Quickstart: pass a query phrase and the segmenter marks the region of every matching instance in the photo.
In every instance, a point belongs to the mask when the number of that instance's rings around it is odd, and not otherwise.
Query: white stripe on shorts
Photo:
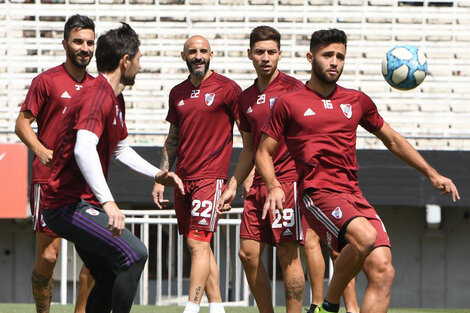
[[[313,201],[309,196],[305,195],[304,194],[303,199],[304,203],[306,207],[317,219],[322,224],[337,238],[339,234],[339,230],[337,226],[330,220],[328,218],[318,207],[314,205]]]
[[[221,195],[222,191],[223,181],[225,180],[221,179],[217,179],[216,182],[216,190],[214,194],[214,199],[212,204],[212,208],[210,224],[210,231],[215,231],[215,225],[217,218],[216,206],[217,202]]]
[[[39,213],[40,203],[41,185],[39,184],[34,184],[33,187],[34,201],[33,205],[33,209],[34,213],[32,218],[33,220],[33,230],[36,231],[37,229],[38,220],[40,219]]]
[[[294,195],[293,193],[294,199],[294,203],[295,221],[297,226],[296,229],[296,239],[300,241],[300,240],[304,240],[303,235],[303,229],[301,221],[301,216],[300,207],[298,203],[297,192],[297,184],[295,181],[293,184],[293,189]]]

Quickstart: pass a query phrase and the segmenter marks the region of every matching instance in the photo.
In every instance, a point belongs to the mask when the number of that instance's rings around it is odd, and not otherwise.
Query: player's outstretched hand
[[[116,203],[113,201],[109,201],[103,204],[103,209],[108,216],[109,219],[108,222],[107,228],[111,231],[112,235],[116,236],[120,236],[124,230],[125,226],[125,216],[120,210]]]
[[[165,186],[173,186],[179,189],[180,193],[184,195],[184,189],[182,181],[174,172],[162,171],[158,173],[157,173],[155,177],[155,182]]]
[[[155,203],[159,209],[162,209],[164,205],[168,204],[169,202],[169,200],[164,198],[164,185],[158,184],[160,183],[155,183],[152,191],[152,195]]]
[[[216,204],[216,209],[217,213],[221,214],[223,212],[230,211],[231,207],[231,203],[234,199],[236,195],[236,189],[234,190],[231,188],[227,188],[222,194],[219,198]]]
[[[263,208],[262,219],[265,219],[268,212],[269,210],[274,220],[276,217],[276,210],[279,210],[280,214],[283,215],[283,205],[285,201],[285,194],[281,186],[276,186],[272,188],[271,188],[269,193],[267,197]]]
[[[431,182],[435,188],[441,191],[441,195],[451,194],[451,196],[454,203],[456,200],[460,200],[460,198],[457,187],[455,185],[450,178],[448,178],[439,174],[436,174],[435,177],[430,178]]]

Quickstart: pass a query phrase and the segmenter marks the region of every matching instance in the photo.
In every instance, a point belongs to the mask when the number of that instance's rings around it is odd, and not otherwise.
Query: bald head
[[[203,46],[209,50],[209,52],[211,48],[209,42],[205,37],[199,35],[195,35],[190,37],[185,41],[183,50],[186,51],[191,47],[194,46]]]
[[[184,44],[184,48],[181,54],[182,59],[185,61],[189,69],[191,78],[198,81],[202,81],[210,75],[209,69],[209,65],[213,55],[210,45],[207,39],[199,35],[195,35],[187,39]]]

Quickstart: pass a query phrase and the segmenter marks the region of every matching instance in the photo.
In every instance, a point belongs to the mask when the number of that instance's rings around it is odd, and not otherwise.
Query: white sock
[[[198,313],[200,309],[200,305],[197,304],[192,302],[188,301],[185,307],[185,309],[183,313]]]
[[[222,303],[209,303],[209,312],[212,313],[225,313],[224,307]]]

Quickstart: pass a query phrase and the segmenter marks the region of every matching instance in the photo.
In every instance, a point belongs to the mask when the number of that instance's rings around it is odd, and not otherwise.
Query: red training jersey
[[[67,71],[63,64],[46,71],[35,77],[32,82],[20,111],[29,111],[35,116],[37,124],[37,136],[39,141],[48,149],[52,150],[56,139],[60,117],[73,96],[84,86],[94,79],[90,74],[86,73],[84,77],[80,82],[74,79]],[[32,183],[46,183],[50,175],[50,167],[44,166],[36,156],[34,156],[32,170]]]
[[[262,134],[261,130],[264,125],[269,119],[271,115],[271,111],[278,98],[285,93],[303,88],[303,83],[299,80],[287,75],[280,71],[277,76],[266,88],[261,94],[257,87],[257,79],[251,87],[243,91],[239,99],[240,109],[240,130],[251,133],[254,151],[258,149]],[[298,178],[294,161],[290,155],[285,144],[284,139],[281,139],[273,156],[273,161],[277,177],[280,182],[296,182]],[[253,184],[258,185],[263,183],[261,176],[255,171]]]
[[[242,90],[234,81],[214,72],[197,87],[192,84],[189,78],[171,89],[169,100],[169,109],[166,120],[178,128],[178,142],[176,172],[179,177],[186,180],[192,180],[206,178],[227,179],[232,150],[233,122],[239,118],[238,109],[238,98]]]
[[[265,133],[278,141],[284,136],[289,151],[295,161],[300,180],[300,192],[308,188],[333,190],[339,192],[360,193],[357,178],[358,163],[356,157],[356,132],[359,124],[370,132],[375,132],[381,129],[384,122],[372,100],[362,92],[344,88],[338,85],[329,97],[324,98],[311,89],[306,84],[304,88],[281,97],[274,108],[272,118],[264,129]]]
[[[57,139],[54,149],[54,155],[51,172],[44,198],[47,204],[46,209],[54,209],[83,199],[94,205],[100,205],[82,174],[75,159],[74,153],[77,131],[81,129],[91,131],[100,138],[96,148],[99,156],[103,173],[106,178],[113,153],[119,141],[127,138],[127,129],[125,123],[125,104],[122,94],[116,97],[113,89],[104,75],[100,74],[94,81],[83,88],[70,102],[59,127]]]

